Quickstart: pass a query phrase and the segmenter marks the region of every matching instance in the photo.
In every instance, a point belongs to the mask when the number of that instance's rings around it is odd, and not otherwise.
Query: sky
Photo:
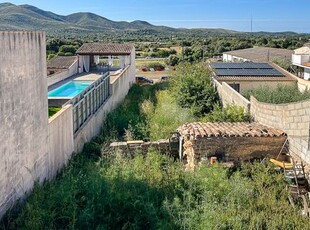
[[[291,31],[303,33],[310,33],[310,0],[108,0],[11,0],[10,2],[17,5],[24,4],[32,5],[44,10],[51,11],[57,14],[64,15],[79,12],[91,12],[115,21],[126,21],[143,20],[155,25],[163,25],[178,28],[221,28],[242,31],[251,31],[251,17],[252,19],[252,28],[253,32],[262,31],[276,32],[285,31]]]

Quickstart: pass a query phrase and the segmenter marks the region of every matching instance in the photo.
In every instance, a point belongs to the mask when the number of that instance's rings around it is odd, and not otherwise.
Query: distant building
[[[78,61],[78,57],[76,56],[56,56],[47,62],[47,75],[51,75],[57,73],[62,72],[69,69],[74,69],[74,72],[70,75],[73,75],[77,73]]]
[[[270,87],[275,87],[279,84],[290,85],[296,85],[296,80],[290,76],[280,68],[278,66],[265,63],[261,63],[245,62],[243,63],[211,63],[210,65],[214,72],[214,78],[220,83],[225,82],[238,92],[243,93],[249,90],[257,88],[264,85],[268,85]]]
[[[93,67],[97,68],[100,61],[100,56],[108,56],[108,65],[112,67],[113,61],[113,56],[117,56],[119,59],[120,68],[124,68],[127,66],[135,63],[135,47],[131,44],[115,44],[95,43],[85,43],[76,52],[79,56],[80,62],[80,66],[83,72],[89,72]]]
[[[275,48],[263,47],[254,47],[252,48],[244,49],[226,52],[223,53],[223,61],[226,62],[248,62],[246,61],[255,62],[270,62],[275,59],[284,59],[290,61],[291,61],[291,57],[293,53],[293,51],[291,50]]]
[[[297,76],[305,79],[308,80],[310,79],[310,43],[306,43],[304,46],[298,49],[295,49],[293,54],[292,55],[292,64],[296,66],[297,66]]]

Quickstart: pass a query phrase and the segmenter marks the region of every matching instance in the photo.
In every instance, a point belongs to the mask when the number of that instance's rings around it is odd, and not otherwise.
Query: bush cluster
[[[171,90],[173,95],[181,106],[185,108],[189,108],[195,116],[201,117],[201,116],[212,111],[215,103],[218,102],[218,96],[216,91],[211,80],[211,71],[202,64],[197,64],[193,65],[187,63],[179,65],[177,69],[174,73],[172,78],[170,82]]]
[[[249,99],[251,95],[255,97],[258,101],[262,102],[275,104],[288,103],[295,102],[303,100],[307,100],[310,99],[310,91],[308,91],[300,92],[297,87],[298,86],[291,86],[281,85],[279,84],[275,89],[271,88],[266,85],[254,90],[251,90],[244,93],[244,96]]]
[[[245,112],[243,107],[240,107],[235,105],[231,105],[223,108],[217,103],[214,107],[214,110],[208,114],[205,115],[201,120],[204,122],[249,122],[251,121],[251,117],[249,113],[250,112]]]

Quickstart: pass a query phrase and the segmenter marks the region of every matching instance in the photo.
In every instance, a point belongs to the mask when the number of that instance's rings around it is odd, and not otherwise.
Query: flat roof
[[[191,123],[187,123],[179,127],[177,130],[181,135],[185,137],[189,137],[190,139],[195,140],[204,138],[217,137],[277,137],[286,136],[286,133],[282,130],[277,129],[267,126],[261,124],[256,122],[251,123],[245,122],[239,122],[235,123],[223,122],[215,123],[209,122],[205,123],[199,122],[195,122]]]
[[[130,55],[134,48],[134,45],[130,44],[125,44],[105,43],[85,43],[78,49],[76,53],[82,55]]]
[[[268,62],[273,60],[271,59],[278,58],[285,59],[289,61],[291,61],[292,54],[295,52],[292,50],[276,48],[264,47],[254,47],[252,48],[244,49],[232,51],[225,52],[222,54],[227,54],[238,57],[246,59],[257,62]]]

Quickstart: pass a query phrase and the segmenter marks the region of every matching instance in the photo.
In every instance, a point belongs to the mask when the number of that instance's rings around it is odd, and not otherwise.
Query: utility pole
[[[252,14],[251,17],[251,34],[253,31],[253,23]]]

